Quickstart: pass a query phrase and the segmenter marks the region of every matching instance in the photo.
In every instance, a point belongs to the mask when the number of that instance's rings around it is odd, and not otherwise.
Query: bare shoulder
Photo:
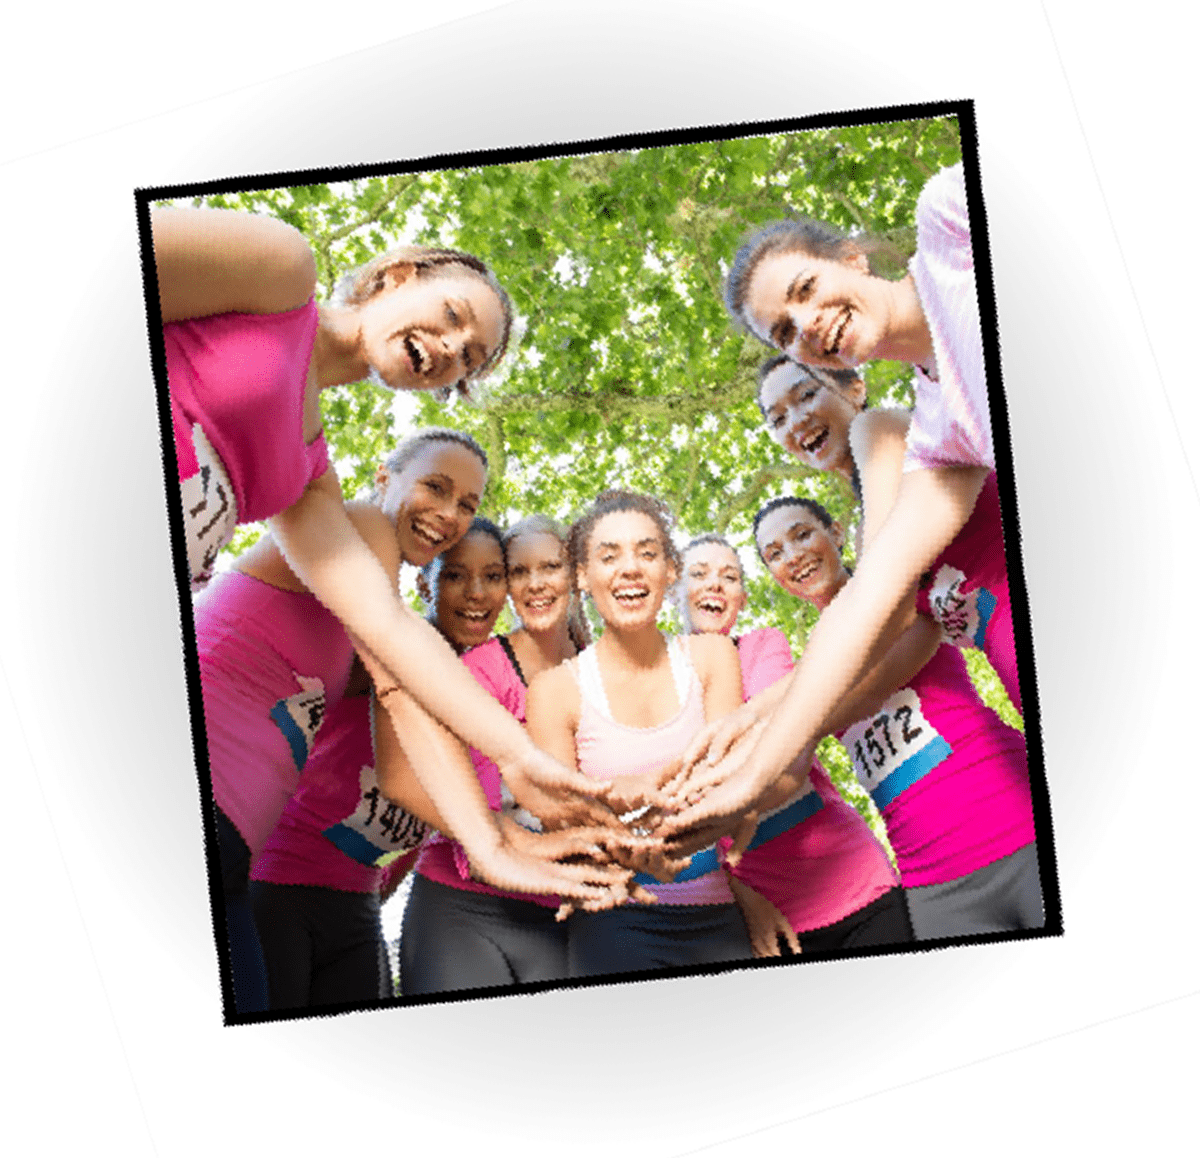
[[[536,713],[565,712],[573,718],[578,716],[580,701],[579,687],[573,674],[569,668],[570,660],[537,674],[530,683],[527,694],[527,714],[531,716]]]
[[[898,438],[902,441],[906,438],[911,419],[911,413],[906,409],[895,407],[871,407],[860,413],[854,420],[850,429],[851,443],[856,452],[860,446],[866,449],[878,441],[889,441]]]
[[[364,500],[351,500],[345,504],[348,517],[356,530],[384,566],[390,577],[398,573],[402,560],[396,538],[395,527],[376,505]]]
[[[686,639],[691,652],[693,662],[702,675],[729,668],[739,669],[739,660],[736,646],[728,636],[716,634],[690,634]]]
[[[314,293],[316,270],[311,248],[301,232],[273,217],[228,210],[189,208],[160,208],[151,213],[152,236],[164,323],[228,312],[267,314],[292,310],[304,305]]]

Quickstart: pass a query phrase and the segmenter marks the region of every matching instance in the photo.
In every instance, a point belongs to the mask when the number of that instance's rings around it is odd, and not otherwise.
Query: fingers
[[[801,946],[796,932],[791,928],[790,924],[786,924],[780,934],[784,939],[792,953],[797,956],[801,955]]]
[[[758,815],[757,811],[750,811],[734,830],[732,845],[725,851],[725,859],[728,864],[735,866],[740,862],[742,856],[749,846],[755,834],[758,824]]]

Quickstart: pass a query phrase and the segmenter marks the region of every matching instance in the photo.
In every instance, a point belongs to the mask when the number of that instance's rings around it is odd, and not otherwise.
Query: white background
[[[1194,332],[1196,264],[1190,35],[1171,26],[1176,6],[1153,0],[1117,21],[1076,3],[823,5],[801,15],[794,3],[447,3],[380,2],[289,6],[215,0],[201,6],[130,3],[8,17],[0,187],[4,216],[4,565],[0,572],[0,749],[8,809],[4,846],[5,1137],[14,1153],[317,1154],[339,1147],[409,1152],[427,1141],[450,1153],[723,1155],[824,1145],[923,1154],[1179,1149],[1195,1066],[1186,1048],[1199,1031],[1190,780],[1197,763],[1193,708],[1198,500],[1187,456],[1200,457],[1200,400],[1183,345]],[[976,101],[1066,929],[1060,939],[235,1028],[222,1027],[166,525],[132,193],[140,185],[958,97]]]

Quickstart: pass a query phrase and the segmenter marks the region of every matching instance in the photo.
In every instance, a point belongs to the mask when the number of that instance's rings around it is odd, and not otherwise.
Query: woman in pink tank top
[[[667,638],[656,625],[667,591],[680,574],[665,504],[643,495],[608,490],[572,528],[570,538],[571,570],[581,591],[589,597],[605,628],[599,640],[574,659],[537,677],[528,691],[527,718],[531,736],[555,756],[593,778],[619,782],[619,792],[635,812],[642,793],[654,789],[661,768],[677,758],[707,721],[731,711],[741,700],[740,672],[734,645],[720,635]],[[658,900],[653,904],[630,903],[605,912],[576,912],[568,919],[568,967],[572,978],[739,960],[751,956],[750,942],[714,847],[701,851],[663,884],[645,872],[634,879]]]
[[[429,736],[430,754],[416,769],[480,872],[503,884],[595,900],[613,895],[582,866],[556,866],[508,847],[479,793],[464,745],[473,744],[503,764],[518,796],[532,783],[575,797],[580,812],[595,811],[594,788],[535,749],[515,721],[478,688],[440,639],[399,601],[392,572],[380,566],[376,544],[349,515],[323,445],[319,393],[327,387],[375,375],[392,389],[460,389],[493,367],[505,351],[512,317],[509,300],[481,260],[456,251],[409,247],[377,257],[344,279],[334,303],[319,308],[314,302],[315,262],[306,241],[296,230],[270,217],[216,210],[154,210],[150,224],[190,577],[202,581],[238,522],[267,518],[294,575],[360,642],[383,704],[399,731]],[[457,740],[427,726],[428,715],[444,724]]]
[[[1002,406],[997,382],[991,397],[986,379],[964,173],[959,164],[932,177],[916,206],[918,249],[903,280],[893,281],[873,275],[863,245],[816,221],[777,222],[756,232],[735,255],[725,286],[726,305],[736,322],[795,361],[837,370],[875,359],[903,360],[920,369],[914,435],[898,484],[867,527],[856,573],[813,631],[787,692],[772,709],[774,723],[726,765],[703,799],[682,811],[662,830],[667,837],[723,819],[729,822],[779,776],[797,754],[817,741],[855,684],[881,660],[902,630],[897,613],[918,581],[966,525],[995,462],[989,406]],[[688,755],[694,760],[703,755],[703,745]]]
[[[937,642],[932,657],[912,675],[895,673],[912,671],[912,656],[902,654],[909,639],[917,656],[929,650],[912,631],[893,651],[894,670],[880,674],[878,685],[843,705],[836,727],[860,781],[880,808],[897,861],[916,938],[922,939],[1040,927],[1044,922],[1024,740],[979,699],[958,649]],[[786,497],[772,500],[756,516],[755,534],[760,553],[775,580],[790,593],[824,611],[851,579],[841,558],[842,528],[813,500]]]
[[[813,761],[807,777],[791,797],[763,813],[748,847],[733,869],[731,885],[744,915],[757,956],[779,956],[781,939],[793,952],[816,953],[911,941],[912,932],[898,879],[886,853],[858,812],[842,798],[819,761]],[[742,564],[734,549],[721,535],[709,534],[693,539],[683,551],[683,577],[679,586],[679,606],[686,627],[693,632],[731,635],[746,601]],[[761,628],[733,638],[738,649],[745,700],[787,677],[794,665],[786,637],[776,628]]]

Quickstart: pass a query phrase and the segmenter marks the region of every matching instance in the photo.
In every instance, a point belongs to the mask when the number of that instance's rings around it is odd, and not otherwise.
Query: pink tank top
[[[893,694],[872,718],[857,722],[839,736],[851,757],[857,777],[881,810],[905,888],[943,883],[975,871],[1033,842],[1035,835],[1024,736],[1007,725],[979,699],[959,650],[943,644],[910,685]]]
[[[988,387],[985,371],[980,316],[962,163],[937,173],[926,185],[919,198],[916,212],[917,250],[909,266],[931,336],[937,375],[936,381],[918,367],[915,372],[916,404],[907,439],[904,470],[975,464],[995,470]]]
[[[579,768],[585,774],[602,780],[656,769],[680,754],[705,723],[702,689],[690,658],[689,647],[677,636],[668,640],[668,655],[681,707],[675,717],[653,728],[631,728],[613,720],[593,644],[568,665],[580,686],[581,707],[576,743]],[[656,896],[661,904],[730,904],[734,900],[714,847],[695,854],[691,863],[673,882],[662,883],[643,873],[634,878]]]
[[[344,698],[329,711],[298,785],[251,870],[251,879],[283,884],[311,885],[350,892],[371,893],[379,889],[385,868],[416,848],[428,831],[426,825],[382,796],[374,768],[369,695]]]
[[[1001,513],[995,472],[988,475],[970,518],[921,579],[917,593],[917,611],[934,619],[942,629],[943,638],[954,646],[979,648],[988,656],[1017,712],[1022,711]]]
[[[511,898],[556,908],[562,900],[557,896],[504,892],[469,877],[469,863],[462,846],[438,833],[433,833],[422,850],[416,868],[420,874],[440,884],[468,891]],[[483,688],[523,724],[526,717],[526,686],[523,678],[500,638],[494,638],[464,654],[463,661]],[[475,749],[470,749],[470,756],[490,808],[500,812],[506,803],[499,771],[495,763]]]
[[[314,300],[299,309],[266,315],[231,313],[170,323],[163,327],[175,446],[183,504],[186,544],[194,591],[209,580],[218,552],[228,543],[237,524],[267,519],[298,501],[306,486],[329,468],[328,454],[323,432],[309,445],[304,442],[304,396],[319,316]]]
[[[312,594],[284,591],[239,572],[223,572],[195,600],[195,620],[213,790],[217,804],[235,824],[254,855],[261,849],[298,783],[326,711],[343,697],[355,652],[341,623]]]
[[[819,762],[814,761],[810,773],[812,788],[762,817],[748,850],[733,871],[737,877],[769,899],[787,918],[796,932],[805,932],[831,925],[867,905],[897,885],[897,878],[885,851],[857,811],[843,799]],[[783,633],[771,627],[748,633],[737,640],[742,669],[744,699],[748,699],[786,675],[794,666],[790,649]]]

